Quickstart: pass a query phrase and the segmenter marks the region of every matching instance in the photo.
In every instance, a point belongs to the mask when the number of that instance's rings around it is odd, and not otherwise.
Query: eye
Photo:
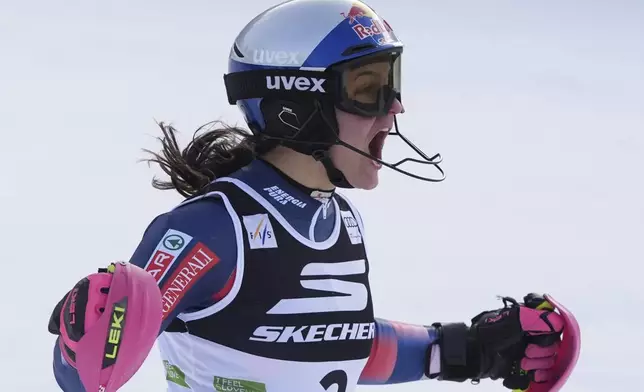
[[[381,86],[373,84],[368,85],[360,88],[355,92],[353,99],[360,102],[367,103],[372,103],[376,102]]]
[[[352,89],[348,93],[350,98],[356,101],[364,103],[372,103],[376,102],[379,93],[383,85],[377,76],[362,76],[357,78],[353,84]]]
[[[383,85],[372,82],[367,82],[369,83],[364,83],[357,86],[355,90],[355,94],[373,93],[377,93],[378,91],[382,86]]]

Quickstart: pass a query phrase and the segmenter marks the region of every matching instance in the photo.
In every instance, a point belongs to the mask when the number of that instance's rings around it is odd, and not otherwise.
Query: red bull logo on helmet
[[[391,34],[393,31],[392,29],[386,21],[381,21],[377,19],[373,19],[371,25],[365,25],[358,23],[352,28],[361,40],[368,37],[381,36],[383,37],[378,37],[378,43],[381,44],[394,41],[394,39]]]
[[[354,4],[351,8],[348,13],[342,13],[342,16],[346,19],[348,19],[350,24],[356,23],[358,17],[368,17],[373,18],[376,16],[369,8],[364,7],[360,4]]]
[[[386,21],[379,18],[372,10],[360,3],[354,3],[349,11],[341,14],[348,22],[351,27],[358,37],[362,40],[366,38],[371,37],[380,45],[396,40],[391,27]]]

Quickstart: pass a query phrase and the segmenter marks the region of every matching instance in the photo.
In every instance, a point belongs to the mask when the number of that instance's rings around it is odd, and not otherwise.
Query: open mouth
[[[380,129],[374,136],[369,144],[369,152],[374,158],[382,159],[382,153],[384,145],[385,140],[389,133],[389,129]]]

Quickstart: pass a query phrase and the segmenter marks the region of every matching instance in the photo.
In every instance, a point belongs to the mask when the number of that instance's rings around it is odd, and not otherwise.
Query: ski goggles
[[[338,108],[347,112],[366,117],[375,117],[388,115],[396,99],[401,100],[400,82],[401,78],[401,47],[345,61],[334,65],[323,71],[296,69],[261,69],[238,72],[225,75],[224,79],[229,103],[234,105],[239,100],[257,98],[271,98],[296,101],[310,99],[331,102]]]

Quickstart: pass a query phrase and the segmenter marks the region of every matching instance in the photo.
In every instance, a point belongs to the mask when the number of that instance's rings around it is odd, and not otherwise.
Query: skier
[[[364,3],[356,0],[291,0],[272,8],[253,19],[236,38],[229,55],[229,72],[224,79],[229,101],[240,108],[251,132],[225,125],[207,124],[182,151],[175,139],[175,128],[162,122],[162,151],[151,156],[171,178],[168,182],[153,180],[155,188],[176,190],[187,200],[152,221],[128,263],[114,263],[80,280],[54,307],[48,330],[58,336],[53,350],[53,368],[58,385],[65,391],[116,391],[137,371],[156,340],[166,369],[169,391],[351,391],[359,384],[389,384],[431,379],[457,382],[501,379],[506,388],[526,390],[530,383],[550,379],[563,325],[560,317],[540,295],[526,295],[521,303],[507,297],[499,309],[481,312],[467,324],[462,322],[415,325],[375,317],[370,290],[364,228],[359,212],[336,188],[374,189],[378,184],[378,171],[383,166],[424,181],[441,182],[440,155],[429,157],[399,133],[395,116],[403,112],[400,84],[400,62],[403,46],[389,24]],[[401,137],[419,156],[410,161],[439,170],[438,178],[423,176],[382,159],[383,144],[389,134]]]

